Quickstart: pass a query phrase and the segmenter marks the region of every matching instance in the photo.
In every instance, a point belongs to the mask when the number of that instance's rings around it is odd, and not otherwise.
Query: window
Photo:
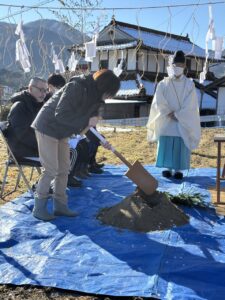
[[[102,69],[108,69],[108,60],[100,60],[100,63],[99,68]]]

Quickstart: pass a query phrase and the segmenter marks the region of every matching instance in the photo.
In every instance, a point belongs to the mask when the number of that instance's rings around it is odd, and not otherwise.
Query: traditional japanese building
[[[97,53],[93,60],[89,65],[90,71],[94,72],[102,68],[106,68],[113,70],[119,66],[122,67],[121,80],[121,87],[115,98],[117,101],[110,100],[105,112],[107,118],[114,118],[146,116],[149,114],[149,110],[154,93],[156,85],[164,76],[167,76],[167,69],[169,58],[175,51],[182,50],[186,55],[187,71],[187,76],[194,78],[199,88],[198,80],[200,72],[202,72],[205,60],[205,50],[192,42],[188,36],[177,35],[135,25],[117,21],[113,18],[111,22],[100,31],[97,41]],[[208,101],[213,103],[215,94],[207,93]],[[72,51],[84,51],[84,47],[73,46]],[[203,99],[206,95],[199,92],[199,102],[204,103]],[[209,80],[214,78],[207,77]]]

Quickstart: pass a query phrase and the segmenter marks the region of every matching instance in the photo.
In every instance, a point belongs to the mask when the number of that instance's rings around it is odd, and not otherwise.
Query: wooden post
[[[221,203],[220,198],[221,187],[220,183],[221,177],[221,145],[224,141],[225,143],[225,135],[216,135],[214,138],[214,142],[218,143],[217,144],[217,169],[216,184],[217,200],[216,204],[220,204]]]
[[[217,154],[217,176],[216,181],[217,197],[217,203],[220,203],[220,176],[221,160],[221,141],[218,141],[218,146],[217,144],[218,149]]]

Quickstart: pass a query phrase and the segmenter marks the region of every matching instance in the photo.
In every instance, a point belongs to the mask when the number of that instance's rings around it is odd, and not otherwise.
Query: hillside
[[[31,56],[30,61],[31,61],[32,69],[30,73],[25,76],[25,75],[21,68],[19,62],[15,63],[15,46],[18,36],[14,34],[17,24],[13,24],[4,22],[0,22],[0,70],[5,69],[11,72],[21,72],[21,80],[26,77],[33,76],[35,75],[45,77],[50,73],[54,71],[54,66],[51,59],[51,43],[53,43],[55,51],[64,62],[65,67],[66,66],[69,56],[68,48],[75,44],[79,44],[83,41],[81,32],[71,27],[67,24],[56,20],[43,19],[24,24],[23,29],[25,36],[26,44]],[[89,39],[86,35],[85,40]],[[2,81],[0,77],[0,83]]]

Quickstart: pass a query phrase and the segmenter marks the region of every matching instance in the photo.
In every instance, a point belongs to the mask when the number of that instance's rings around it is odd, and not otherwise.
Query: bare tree
[[[57,10],[51,10],[56,17],[60,20],[68,24],[72,27],[78,30],[82,33],[83,38],[83,42],[86,42],[87,36],[91,36],[93,32],[97,27],[101,26],[100,22],[106,22],[107,17],[105,15],[101,15],[101,18],[97,16],[97,12],[94,11],[95,8],[100,7],[102,0],[57,0],[63,7],[69,9]]]

